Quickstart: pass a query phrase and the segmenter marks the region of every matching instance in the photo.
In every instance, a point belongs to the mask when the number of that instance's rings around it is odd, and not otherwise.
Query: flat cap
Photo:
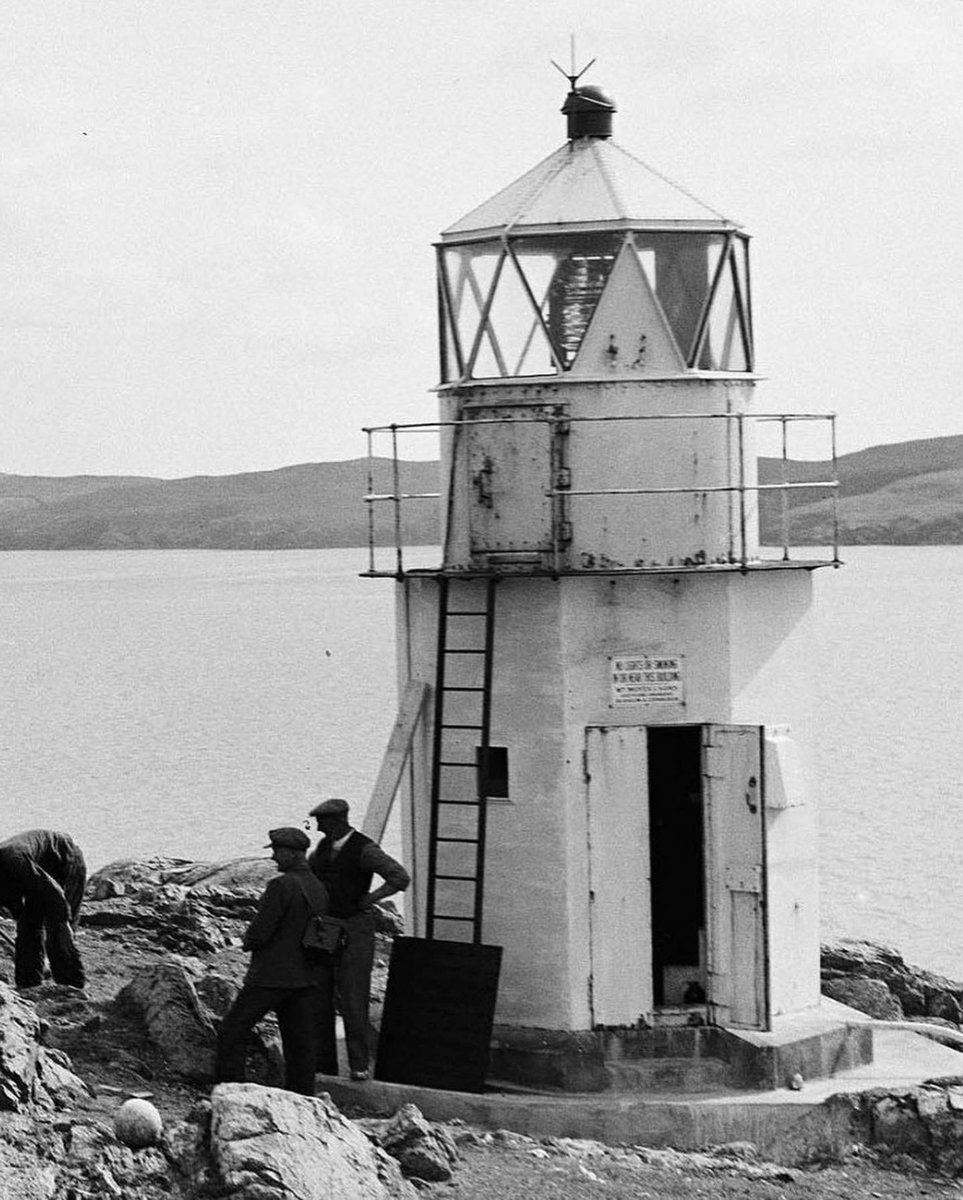
[[[349,805],[347,801],[341,798],[330,798],[320,803],[310,810],[310,816],[316,817],[335,816],[346,816],[349,811]]]
[[[264,848],[272,848],[278,846],[306,852],[310,845],[310,839],[303,830],[293,827],[281,827],[269,831],[269,844]]]

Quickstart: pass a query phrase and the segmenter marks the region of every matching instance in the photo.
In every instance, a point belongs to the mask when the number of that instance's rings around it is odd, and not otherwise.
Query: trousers
[[[17,919],[14,955],[15,984],[20,989],[39,985],[43,979],[45,954],[50,965],[51,973],[55,982],[81,988],[85,985],[85,973],[73,935],[77,923],[86,881],[86,868],[83,858],[78,852],[76,858],[68,862],[63,878],[56,879],[64,892],[70,911],[70,925],[65,925],[49,920],[28,901]]]
[[[374,923],[372,914],[362,912],[344,919],[345,938],[334,955],[332,984],[343,1019],[349,1071],[368,1071],[370,1064],[370,986],[375,946]],[[336,1046],[334,997],[320,997],[318,1021],[320,1029],[318,1068],[322,1074],[338,1075]]]
[[[317,1016],[320,987],[282,988],[244,985],[222,1021],[218,1032],[215,1059],[215,1082],[244,1082],[249,1035],[255,1026],[270,1010],[276,1014],[280,1031],[285,1068],[285,1089],[307,1096],[315,1096],[315,1065],[318,1054]]]

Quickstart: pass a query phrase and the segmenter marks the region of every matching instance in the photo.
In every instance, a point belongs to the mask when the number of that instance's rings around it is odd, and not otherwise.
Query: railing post
[[[748,567],[748,560],[746,534],[746,516],[745,443],[744,430],[745,414],[741,412],[737,414],[738,426],[739,480],[739,507],[741,554],[741,563],[744,572]]]
[[[831,414],[829,418],[831,429],[832,467],[832,479],[837,482],[837,486],[832,491],[833,531],[833,561],[835,566],[840,565],[839,551],[838,488],[837,454],[836,435],[836,414]]]
[[[559,435],[560,422],[557,413],[550,418],[550,482],[552,490],[551,503],[553,550],[553,577],[557,579],[560,570],[562,506],[561,499],[557,494],[561,463]]]
[[[393,484],[394,519],[395,531],[396,559],[396,570],[399,577],[403,575],[402,532],[401,525],[401,501],[397,438],[397,425],[391,424],[392,444]]]
[[[788,488],[784,487],[781,492],[781,518],[783,549],[783,561],[789,561],[789,511]],[[781,417],[782,449],[782,462],[783,484],[789,484],[789,475],[787,445],[787,418],[784,413]]]
[[[374,501],[369,499],[367,503],[367,515],[369,562],[369,571],[373,574],[375,570],[375,530]],[[368,454],[367,461],[367,494],[370,498],[374,493],[373,464],[373,431],[368,427],[365,431],[367,439]]]

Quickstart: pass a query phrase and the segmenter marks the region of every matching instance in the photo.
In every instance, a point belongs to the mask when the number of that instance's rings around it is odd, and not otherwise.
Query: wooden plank
[[[408,682],[400,704],[397,716],[367,808],[361,832],[379,842],[384,833],[418,721],[421,715],[428,692],[428,684],[413,680]]]

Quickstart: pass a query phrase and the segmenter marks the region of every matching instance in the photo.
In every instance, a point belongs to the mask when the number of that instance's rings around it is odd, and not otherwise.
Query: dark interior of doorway
[[[701,729],[697,726],[648,727],[648,759],[654,1004],[658,1007],[704,1002],[704,936],[705,914],[703,812],[701,754]]]

